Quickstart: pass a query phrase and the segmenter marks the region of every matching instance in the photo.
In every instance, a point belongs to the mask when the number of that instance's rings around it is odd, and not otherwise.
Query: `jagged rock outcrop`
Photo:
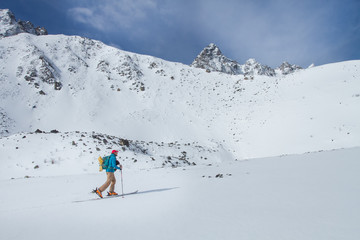
[[[34,27],[34,26],[31,22],[27,21],[23,21],[21,20],[17,21],[13,13],[8,9],[0,9],[0,26],[1,24],[0,33],[0,39],[6,37],[16,35],[20,33],[28,33],[36,35],[46,35],[48,34],[46,29],[42,27]]]
[[[270,76],[274,76],[276,75],[274,69],[266,65],[263,65],[259,63],[254,59],[250,59],[246,61],[246,63],[242,66],[242,70],[245,76],[263,75]]]
[[[235,61],[228,58],[224,56],[220,50],[215,44],[211,43],[201,51],[201,52],[196,58],[191,65],[193,67],[205,69],[208,71],[212,71],[223,72],[228,74],[232,74],[236,75],[238,74],[242,74],[241,65]]]

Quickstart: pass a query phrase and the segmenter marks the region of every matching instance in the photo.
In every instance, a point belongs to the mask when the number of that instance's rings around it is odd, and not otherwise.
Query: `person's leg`
[[[105,183],[99,188],[100,192],[102,192],[106,190],[109,186],[111,184],[112,180],[111,173],[113,176],[113,173],[109,172],[105,173],[107,174],[107,179]]]
[[[115,188],[116,180],[115,175],[112,171],[112,173],[110,173],[110,178],[109,176],[111,183],[110,188],[110,192],[113,193]]]

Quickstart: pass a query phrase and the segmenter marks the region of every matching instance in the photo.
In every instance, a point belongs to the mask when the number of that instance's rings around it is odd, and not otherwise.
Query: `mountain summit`
[[[46,29],[42,27],[34,27],[34,26],[31,22],[27,21],[23,21],[21,20],[17,21],[13,13],[8,9],[0,9],[0,39],[6,37],[16,35],[20,33],[28,33],[36,35],[46,35],[48,34]]]

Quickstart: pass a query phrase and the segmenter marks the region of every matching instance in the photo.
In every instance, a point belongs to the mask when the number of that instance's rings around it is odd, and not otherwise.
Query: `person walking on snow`
[[[116,159],[118,152],[117,150],[113,150],[111,155],[110,156],[109,161],[109,165],[107,169],[106,168],[107,179],[105,183],[99,188],[96,188],[95,192],[99,197],[103,198],[102,193],[104,191],[110,186],[110,191],[108,192],[108,196],[117,195],[119,195],[114,191],[115,189],[116,180],[114,172],[116,171],[116,169],[122,170],[122,165],[118,166],[117,165],[118,161]]]

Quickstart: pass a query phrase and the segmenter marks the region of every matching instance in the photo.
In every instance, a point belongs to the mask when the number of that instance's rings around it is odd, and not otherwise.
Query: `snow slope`
[[[109,239],[237,239],[269,240],[278,239],[301,240],[321,240],[336,239],[357,240],[360,236],[358,224],[360,220],[360,187],[359,162],[360,148],[340,150],[224,163],[211,166],[196,166],[172,169],[162,168],[149,171],[130,169],[124,169],[123,178],[125,193],[138,189],[139,194],[119,198],[77,203],[73,201],[97,198],[93,194],[88,192],[105,181],[105,173],[50,177],[41,177],[0,181],[1,196],[0,201],[0,239],[97,239],[105,237]],[[215,178],[219,174],[223,174],[222,178]],[[116,189],[121,192],[120,183]],[[120,175],[116,172],[119,184]]]

